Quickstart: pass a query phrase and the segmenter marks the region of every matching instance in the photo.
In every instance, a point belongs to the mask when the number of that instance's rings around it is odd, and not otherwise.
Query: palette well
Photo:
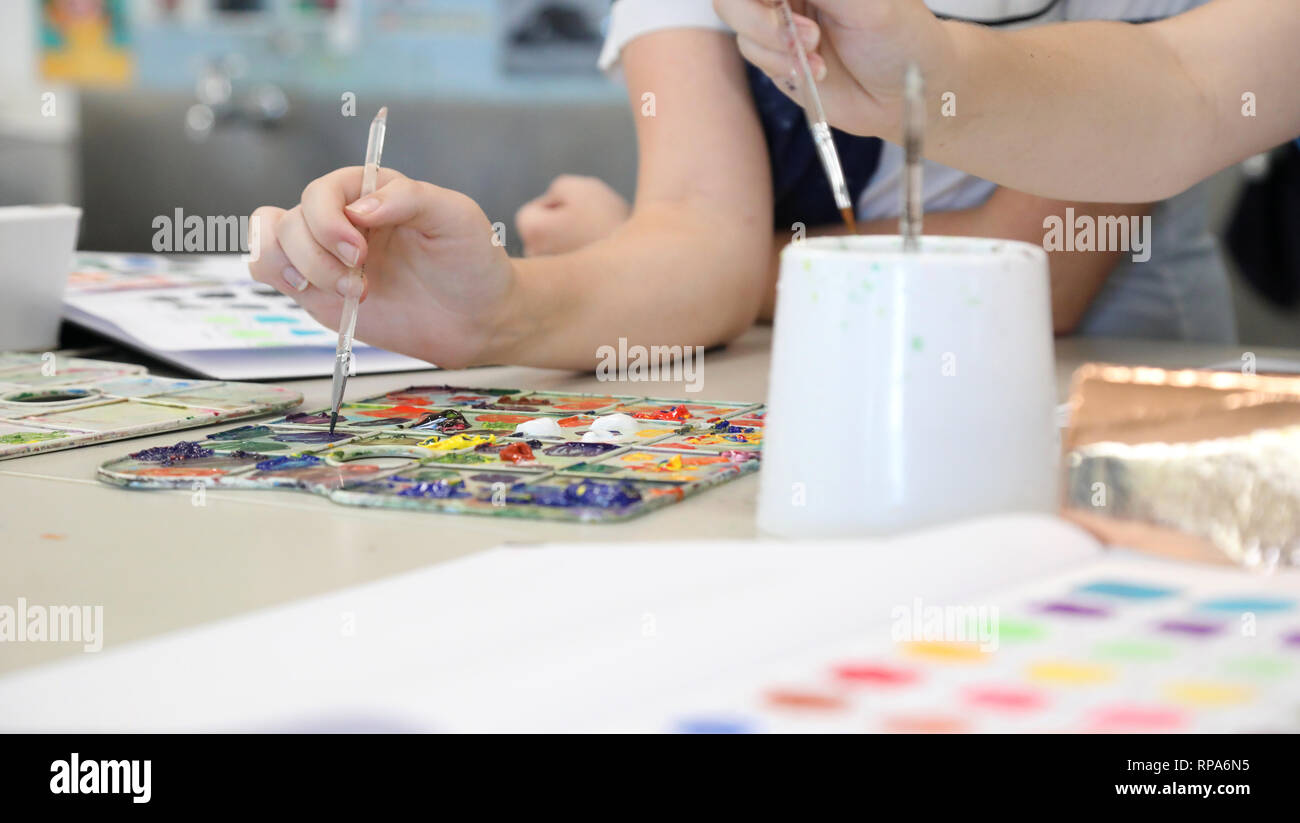
[[[301,403],[302,395],[282,388],[255,384],[173,379],[149,375],[145,367],[76,358],[50,358],[32,354],[4,353],[0,355],[0,459],[70,448],[153,433],[204,426],[220,421],[285,411]]]
[[[524,391],[518,389],[445,386],[414,386],[343,405],[334,434],[329,433],[329,410],[293,413],[264,424],[235,427],[198,441],[142,451],[104,464],[97,474],[102,481],[132,488],[188,488],[194,483],[242,489],[296,489],[323,495],[340,504],[554,520],[615,521],[636,516],[759,469],[762,427],[734,425],[729,418],[741,415],[760,421],[764,407],[753,403],[704,403],[628,396]],[[183,395],[197,401],[209,395],[188,389]]]

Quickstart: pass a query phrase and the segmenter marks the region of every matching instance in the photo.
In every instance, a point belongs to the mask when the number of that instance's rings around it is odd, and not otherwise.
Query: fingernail
[[[356,246],[350,243],[343,241],[338,244],[336,248],[340,258],[346,265],[355,267],[358,261],[360,253],[360,249]]]
[[[339,295],[345,299],[353,296],[360,297],[361,293],[364,289],[364,281],[358,276],[351,274],[346,274],[337,281],[336,289]]]
[[[281,275],[285,282],[294,290],[300,292],[304,291],[310,284],[306,278],[292,266],[286,266],[282,271]]]
[[[346,206],[347,210],[359,215],[369,214],[378,208],[380,204],[377,198],[371,197],[367,197],[356,202]]]

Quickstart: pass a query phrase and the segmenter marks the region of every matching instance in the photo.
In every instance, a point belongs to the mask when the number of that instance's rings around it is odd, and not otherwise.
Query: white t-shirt
[[[1083,334],[1226,342],[1236,339],[1228,280],[1213,239],[1206,230],[1206,207],[1203,189],[1198,187],[1157,205],[1152,216],[1154,235],[1151,260],[1145,263],[1121,262],[1093,303],[1079,328]],[[928,6],[940,15],[1012,29],[1052,22],[1104,19],[1139,22],[1171,16],[1203,4],[1206,0],[926,0]],[[616,0],[612,7],[599,66],[617,77],[622,49],[634,39],[650,32],[676,28],[701,28],[728,31],[728,27],[714,12],[710,0]],[[926,210],[938,212],[972,208],[986,201],[997,185],[938,163],[926,161],[924,184]],[[897,218],[900,209],[902,148],[885,141],[877,168],[856,206],[859,220]]]

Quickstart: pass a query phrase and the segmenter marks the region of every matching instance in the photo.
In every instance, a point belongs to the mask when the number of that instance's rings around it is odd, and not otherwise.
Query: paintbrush
[[[905,156],[905,167],[900,215],[900,232],[902,236],[904,252],[915,252],[919,250],[923,219],[923,145],[926,114],[924,96],[924,82],[917,63],[910,63],[906,70],[904,84],[903,117],[903,144]]]
[[[788,44],[795,62],[787,88],[792,92],[801,85],[803,90],[803,107],[821,163],[826,174],[837,206],[850,230],[856,234],[853,206],[847,183],[806,52],[799,37],[792,10],[786,0],[778,0],[776,7],[784,25],[789,39]]]
[[[334,433],[348,378],[353,370],[353,342],[362,288],[353,288],[352,295],[345,298],[340,321],[332,384],[330,433]],[[359,200],[373,193],[377,187],[377,178],[386,129],[387,107],[382,107],[372,122],[369,133]],[[349,270],[364,285],[364,271],[358,267]]]

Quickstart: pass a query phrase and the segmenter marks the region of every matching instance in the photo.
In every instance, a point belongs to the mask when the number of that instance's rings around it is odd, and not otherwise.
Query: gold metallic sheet
[[[1063,440],[1067,476],[1062,513],[1106,542],[1192,559],[1235,563],[1258,568],[1300,564],[1300,377],[1088,364],[1076,371],[1072,382],[1070,424]]]

